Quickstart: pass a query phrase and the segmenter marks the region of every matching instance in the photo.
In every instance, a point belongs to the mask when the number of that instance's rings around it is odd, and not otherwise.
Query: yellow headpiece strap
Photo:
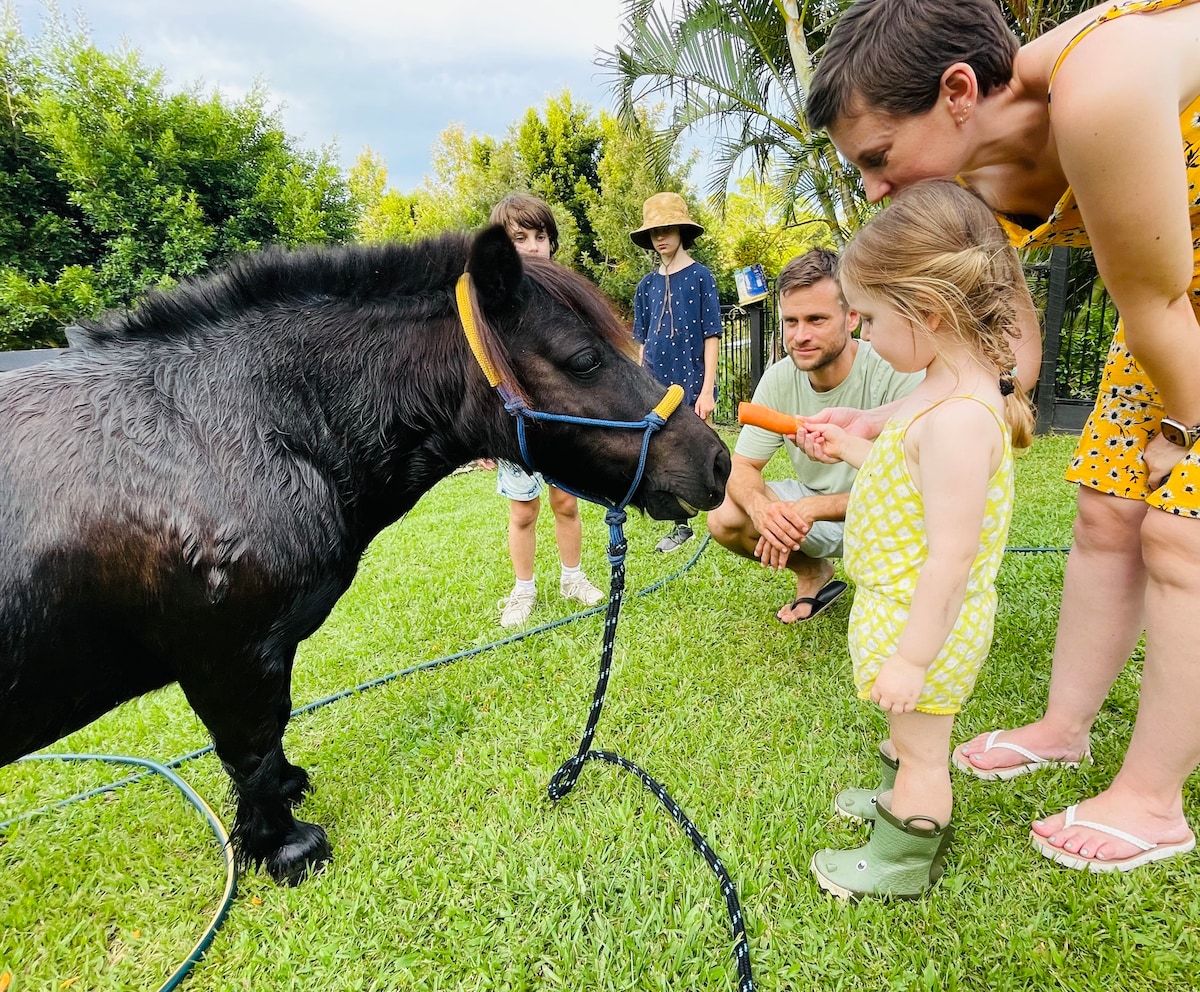
[[[679,406],[684,396],[684,391],[682,386],[678,384],[672,384],[662,399],[655,407],[653,411],[665,421]]]
[[[470,295],[470,274],[465,272],[458,279],[455,290],[460,319],[471,350],[490,385],[494,388],[500,387],[502,380],[483,347],[475,320]],[[672,384],[652,411],[665,421],[679,407],[684,397],[684,389],[678,384]]]
[[[483,347],[475,320],[470,295],[470,276],[465,271],[458,279],[455,290],[460,319],[471,350],[490,385],[496,389],[502,380]]]

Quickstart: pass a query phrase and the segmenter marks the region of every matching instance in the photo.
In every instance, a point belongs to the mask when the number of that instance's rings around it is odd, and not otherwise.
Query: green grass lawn
[[[1114,877],[1071,872],[1040,857],[1028,843],[1029,821],[1103,788],[1117,768],[1135,719],[1138,660],[1119,679],[1094,731],[1092,767],[987,784],[955,774],[957,840],[945,879],[919,902],[847,904],[828,899],[809,876],[808,861],[816,848],[851,844],[864,834],[831,815],[835,791],[873,779],[875,744],[886,728],[879,711],[854,698],[844,637],[850,596],[811,624],[785,628],[772,615],[792,592],[791,582],[711,546],[686,568],[699,540],[671,557],[650,551],[667,525],[631,516],[627,589],[609,694],[595,747],[619,751],[663,783],[723,859],[741,895],[756,983],[760,989],[1168,990],[1200,988],[1200,857],[1191,856]],[[591,699],[603,633],[600,613],[365,692],[294,718],[284,739],[291,759],[309,769],[316,787],[297,812],[327,828],[335,853],[328,868],[296,889],[278,888],[261,872],[247,872],[223,929],[182,987],[188,990],[729,990],[737,986],[725,906],[713,875],[659,803],[628,773],[593,761],[566,800],[550,803],[544,788],[557,766],[576,749]],[[0,974],[10,973],[10,990],[155,990],[188,953],[218,904],[224,880],[220,855],[203,819],[168,784],[147,781],[22,822],[0,837]],[[496,602],[512,585],[505,540],[506,511],[490,473],[478,471],[445,480],[369,550],[357,581],[322,629],[301,647],[292,689],[296,706],[386,673],[500,639]],[[955,739],[1034,718],[1044,701],[1065,557],[1051,552],[1007,555],[999,577],[1001,607],[991,661],[959,721]],[[174,687],[129,703],[49,750],[131,754],[165,761],[208,743],[203,729]],[[1012,547],[1059,547],[1069,542],[1074,491],[1060,479],[1072,440],[1045,436],[1020,461]],[[109,766],[26,763],[0,769],[0,821],[122,776]],[[571,614],[558,592],[551,514],[539,519],[539,624]],[[179,769],[228,825],[234,816],[227,780],[211,753]],[[585,569],[607,586],[606,529],[600,508],[584,505]],[[1200,787],[1190,780],[1186,808],[1199,821]]]

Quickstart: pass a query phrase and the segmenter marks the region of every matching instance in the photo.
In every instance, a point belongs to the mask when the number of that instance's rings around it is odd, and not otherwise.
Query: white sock
[[[561,567],[561,572],[562,580],[564,583],[570,579],[583,573],[582,572],[581,563],[573,567],[569,567],[564,564]]]
[[[517,578],[515,581],[514,592],[536,593],[536,579],[524,580]]]

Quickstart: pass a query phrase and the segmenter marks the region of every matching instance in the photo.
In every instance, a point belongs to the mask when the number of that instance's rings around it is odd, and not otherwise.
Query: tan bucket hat
[[[674,192],[660,192],[648,198],[643,204],[643,226],[631,232],[630,237],[635,244],[644,249],[652,249],[651,231],[655,228],[671,226],[679,226],[685,243],[690,235],[692,240],[704,232],[704,228],[693,221],[683,197]]]

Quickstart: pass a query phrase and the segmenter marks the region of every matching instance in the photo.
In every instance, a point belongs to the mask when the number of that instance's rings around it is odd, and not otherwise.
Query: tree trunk
[[[804,93],[812,74],[811,56],[805,39],[800,9],[800,0],[777,0],[780,6],[786,22],[786,35],[799,89]],[[806,127],[806,122],[800,122]]]

